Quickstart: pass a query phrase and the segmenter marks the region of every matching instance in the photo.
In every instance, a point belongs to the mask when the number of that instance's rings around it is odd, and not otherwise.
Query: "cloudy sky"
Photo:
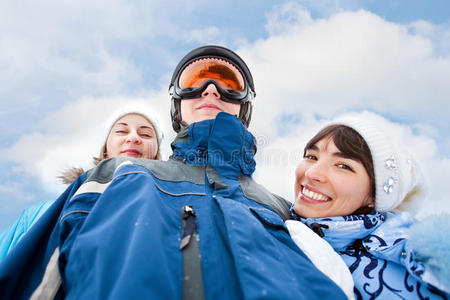
[[[35,203],[55,198],[66,188],[55,179],[61,171],[72,166],[91,167],[91,156],[97,155],[104,138],[103,123],[111,112],[122,105],[132,102],[145,103],[152,106],[158,115],[165,133],[164,155],[168,157],[170,140],[174,137],[169,120],[169,100],[167,89],[172,70],[183,55],[193,48],[206,44],[219,44],[231,48],[245,59],[253,73],[257,95],[251,128],[259,143],[257,180],[273,191],[289,199],[293,200],[293,171],[301,159],[303,145],[322,124],[342,113],[355,112],[387,126],[389,133],[414,152],[421,165],[429,195],[422,208],[422,214],[450,211],[450,201],[447,195],[450,170],[450,39],[450,4],[445,0],[357,0],[335,1],[299,0],[295,1],[227,0],[159,1],[88,0],[70,1],[43,0],[23,1],[4,0],[0,5],[0,231],[17,218],[23,209]]]

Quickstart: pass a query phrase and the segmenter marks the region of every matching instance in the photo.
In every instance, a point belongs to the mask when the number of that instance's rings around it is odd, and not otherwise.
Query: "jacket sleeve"
[[[450,261],[449,244],[450,221],[448,215],[439,217],[435,216],[422,221],[418,221],[408,213],[402,211],[401,213],[389,214],[385,223],[365,239],[363,242],[367,251],[377,257],[383,259],[397,263],[405,267],[409,274],[413,276],[418,280],[449,294],[449,273],[448,264]]]
[[[285,222],[292,239],[318,269],[332,280],[343,290],[348,299],[354,299],[354,291],[353,293],[354,284],[352,276],[347,266],[339,254],[335,252],[333,248],[323,239],[301,222],[293,220],[289,220]]]
[[[440,215],[432,215],[411,226],[409,233],[409,239],[407,245],[413,253],[415,260],[423,264],[424,271],[421,277],[425,281],[450,294],[450,214],[442,214]]]
[[[55,237],[58,232],[58,220],[61,212],[66,202],[76,191],[81,184],[86,178],[85,173],[75,180],[45,212],[38,218],[36,222],[12,249],[8,255],[4,260],[0,262],[0,294],[2,299],[28,299],[40,283],[44,275],[45,269],[51,256],[57,246]]]
[[[0,261],[4,259],[6,256],[22,237],[49,207],[53,204],[55,200],[51,199],[34,205],[30,207],[25,209],[16,221],[9,226],[0,236]]]

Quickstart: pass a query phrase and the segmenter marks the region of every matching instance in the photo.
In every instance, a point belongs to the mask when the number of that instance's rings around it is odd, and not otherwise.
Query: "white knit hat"
[[[137,114],[143,116],[151,122],[156,132],[157,137],[158,141],[158,145],[161,146],[161,143],[164,137],[163,133],[159,124],[159,122],[154,113],[150,107],[146,105],[135,103],[129,104],[121,107],[112,113],[106,121],[104,125],[104,129],[105,133],[104,138],[106,140],[109,134],[112,127],[117,120],[126,115],[131,114]]]
[[[348,115],[337,119],[333,123],[347,126],[358,132],[366,142],[371,152],[375,176],[375,208],[379,211],[405,210],[414,211],[417,207],[418,202],[423,199],[425,190],[423,178],[416,162],[410,154],[386,135],[390,133],[385,132],[378,126],[366,118],[362,118],[354,115]]]

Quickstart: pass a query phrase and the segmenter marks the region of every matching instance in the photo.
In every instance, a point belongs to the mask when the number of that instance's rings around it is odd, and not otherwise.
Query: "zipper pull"
[[[180,250],[182,250],[187,246],[188,246],[190,242],[192,237],[196,230],[196,216],[192,206],[188,205],[187,205],[182,208],[181,212],[182,218],[182,238],[180,244]]]

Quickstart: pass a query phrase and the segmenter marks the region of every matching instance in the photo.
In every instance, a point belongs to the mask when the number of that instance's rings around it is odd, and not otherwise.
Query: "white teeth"
[[[302,194],[312,199],[322,201],[329,201],[329,198],[323,195],[309,190],[305,187],[303,187],[302,192]]]

